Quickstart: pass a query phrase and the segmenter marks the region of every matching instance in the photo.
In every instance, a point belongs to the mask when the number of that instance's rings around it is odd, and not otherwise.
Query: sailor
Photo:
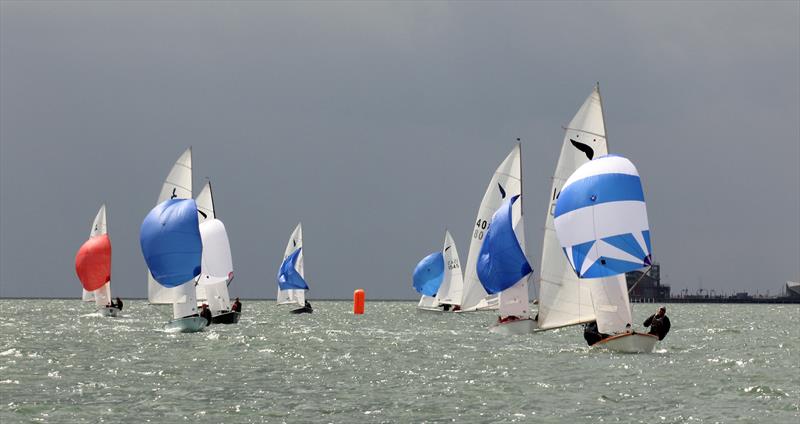
[[[234,302],[231,307],[231,311],[241,313],[241,303],[239,299],[239,297],[236,297]]]
[[[208,304],[202,304],[202,308],[200,313],[200,317],[204,318],[208,321],[207,322],[206,326],[209,326],[211,324],[212,316],[211,312],[208,308]]]
[[[305,300],[304,308],[311,311],[312,307],[309,301]]]
[[[116,306],[121,312],[123,308],[123,303],[121,299],[122,298],[117,297],[116,300]]]
[[[643,324],[646,327],[650,327],[648,334],[655,335],[662,341],[670,329],[671,324],[669,319],[666,315],[666,310],[665,306],[660,306],[657,313],[652,315],[645,320]]]
[[[606,334],[600,333],[596,321],[593,321],[585,325],[584,330],[584,337],[588,345],[591,346],[595,344],[605,338],[610,336]]]
[[[441,304],[443,311],[447,312],[448,311],[450,310],[451,306],[450,304]]]

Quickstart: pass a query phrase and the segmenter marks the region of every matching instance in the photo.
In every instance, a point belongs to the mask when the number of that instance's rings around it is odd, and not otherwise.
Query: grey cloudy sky
[[[206,175],[212,178],[219,215],[230,231],[236,276],[231,293],[245,297],[274,297],[275,276],[288,236],[299,220],[304,224],[307,277],[313,298],[350,297],[354,288],[365,287],[369,298],[414,298],[409,275],[419,258],[440,247],[445,227],[450,228],[464,259],[473,220],[490,175],[518,138],[522,137],[528,252],[538,271],[549,186],[566,124],[598,80],[602,87],[610,149],[634,160],[643,176],[656,257],[673,292],[685,287],[733,291],[743,289],[777,292],[786,281],[800,276],[800,2],[673,2],[669,3],[495,2],[217,3],[1,1],[0,6],[0,294],[4,296],[72,296],[80,293],[73,260],[101,203],[108,203],[113,250],[113,293],[125,297],[146,296],[145,269],[138,242],[139,225],[153,205],[169,168],[186,146],[193,145],[196,191]]]

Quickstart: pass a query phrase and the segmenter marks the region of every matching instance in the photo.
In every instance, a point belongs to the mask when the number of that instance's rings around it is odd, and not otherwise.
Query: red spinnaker
[[[89,239],[81,246],[76,255],[75,261],[76,271],[79,278],[85,290],[89,291],[93,291],[102,287],[106,282],[110,281],[111,263],[111,244],[108,235],[104,234]]]

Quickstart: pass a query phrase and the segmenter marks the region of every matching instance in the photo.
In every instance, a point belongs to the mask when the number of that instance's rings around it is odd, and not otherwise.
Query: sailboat
[[[621,287],[608,277],[624,277],[625,273],[651,266],[652,262],[649,224],[640,176],[635,166],[627,159],[621,156],[607,155],[593,160],[579,167],[565,182],[554,211],[554,223],[558,239],[571,268],[582,281],[589,281],[599,333],[612,335],[592,345],[615,351],[630,353],[652,352],[659,337],[633,331],[631,313],[627,287]]]
[[[624,275],[603,277],[601,281],[588,281],[580,279],[575,273],[564,255],[555,232],[554,215],[556,204],[565,182],[579,167],[594,159],[608,154],[604,116],[599,88],[597,84],[566,127],[561,151],[553,177],[546,216],[539,284],[537,326],[540,331],[588,323],[596,320],[597,316],[596,310],[604,309],[604,302],[602,298],[593,299],[592,285],[598,284],[606,290],[612,290],[617,293],[628,290]]]
[[[144,219],[140,229],[140,243],[142,252],[151,275],[157,283],[168,289],[173,289],[172,293],[180,293],[183,297],[174,299],[173,308],[173,319],[165,325],[165,329],[172,331],[195,332],[202,330],[208,324],[206,319],[198,315],[195,300],[195,278],[200,274],[203,249],[198,220],[197,207],[193,199],[176,199],[167,200],[155,206]]]
[[[520,144],[518,143],[494,172],[480,205],[471,236],[471,240],[464,275],[464,286],[461,304],[462,311],[469,311],[499,308],[499,299],[497,295],[491,295],[486,292],[479,279],[476,268],[479,252],[493,215],[501,205],[505,199],[521,194],[521,173]]]
[[[82,300],[87,301],[93,300],[102,315],[116,317],[120,313],[119,308],[108,306],[111,302],[110,287],[111,263],[111,243],[107,231],[106,207],[104,203],[99,210],[93,222],[88,239],[79,249],[76,255],[75,262],[76,272],[83,287]]]
[[[201,274],[197,281],[196,294],[198,302],[206,302],[212,314],[212,324],[234,324],[238,322],[240,313],[229,309],[231,304],[228,287],[233,278],[233,268],[229,242],[225,226],[216,216],[214,200],[210,181],[208,181],[196,198],[200,231],[203,247]]]
[[[419,262],[413,273],[413,287],[422,295],[417,307],[422,310],[435,311],[454,311],[460,308],[460,301],[463,288],[463,279],[456,245],[450,233],[446,231],[442,250],[428,255]]]
[[[477,266],[477,272],[484,289],[491,294],[498,293],[500,318],[490,328],[490,332],[506,335],[528,334],[534,331],[536,324],[530,317],[528,290],[528,280],[533,270],[526,257],[524,239],[524,228],[520,195],[518,194],[505,200],[501,206],[494,214],[480,251]]]
[[[304,262],[302,228],[302,223],[298,223],[291,235],[286,247],[281,265],[278,272],[277,279],[278,286],[277,301],[278,305],[296,305],[301,307],[290,311],[295,314],[304,313],[312,313],[313,309],[310,304],[306,300],[305,296],[306,292],[309,288],[304,278]]]
[[[193,316],[198,314],[194,284],[193,278],[192,283],[173,286],[165,286],[156,281],[150,271],[147,276],[148,286],[148,303],[153,304],[173,304],[173,320],[168,323],[168,327],[183,331],[180,321],[172,325],[173,321]],[[157,201],[157,205],[169,200],[180,199],[192,199],[192,152],[191,147],[183,152],[171,169],[163,184]],[[188,330],[195,329],[191,321],[186,323]]]

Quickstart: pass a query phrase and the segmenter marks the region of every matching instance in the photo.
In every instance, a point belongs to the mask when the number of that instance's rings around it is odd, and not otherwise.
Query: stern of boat
[[[626,333],[615,335],[602,340],[593,345],[594,347],[606,349],[613,352],[626,353],[652,353],[658,340],[658,336],[642,333]]]
[[[207,321],[205,318],[198,316],[192,316],[179,319],[175,319],[170,321],[164,325],[164,329],[169,332],[192,333],[202,331],[207,325]]]
[[[488,328],[491,333],[503,335],[521,335],[530,334],[534,332],[538,326],[537,327],[537,322],[530,318],[504,322],[499,322],[495,323]]]

